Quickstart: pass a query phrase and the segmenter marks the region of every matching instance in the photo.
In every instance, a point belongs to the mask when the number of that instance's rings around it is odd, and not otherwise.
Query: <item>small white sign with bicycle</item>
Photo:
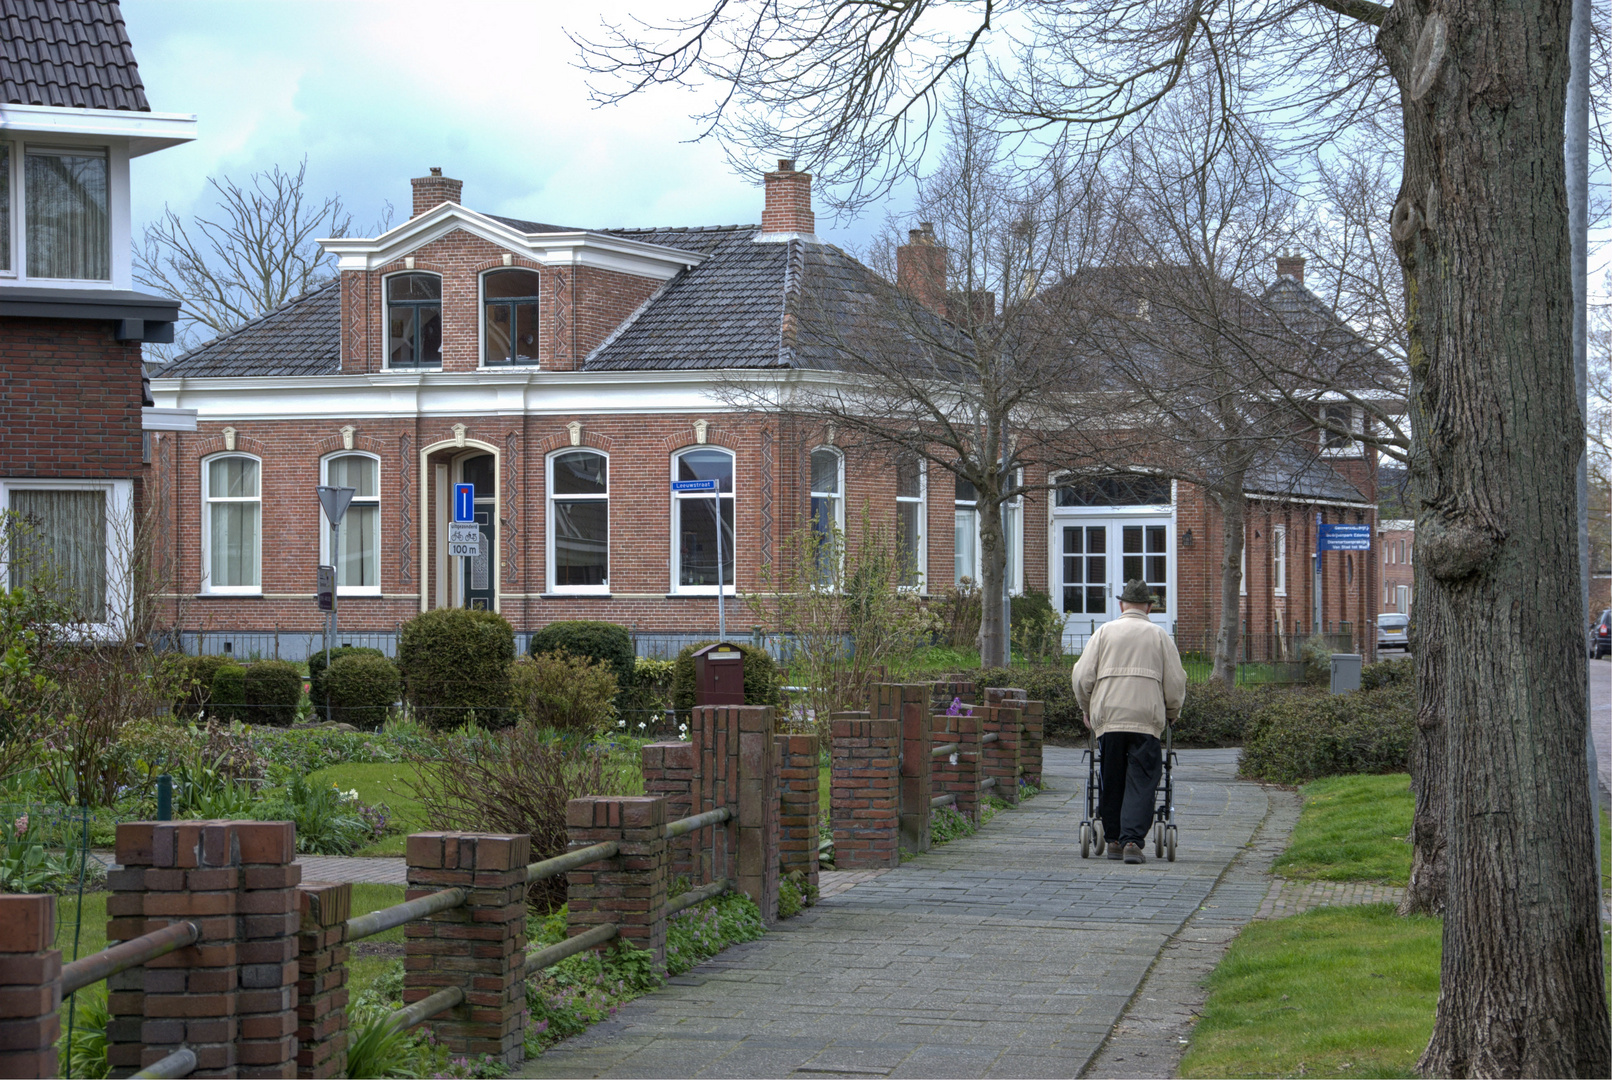
[[[483,553],[483,536],[477,524],[454,523],[449,525],[448,552],[449,556],[478,557]]]

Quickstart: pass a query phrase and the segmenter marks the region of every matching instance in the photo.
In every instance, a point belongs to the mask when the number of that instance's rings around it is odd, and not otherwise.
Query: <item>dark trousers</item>
[[[1109,732],[1100,737],[1100,778],[1099,816],[1103,822],[1105,841],[1144,846],[1154,818],[1156,789],[1163,771],[1161,740],[1153,735],[1128,732]]]

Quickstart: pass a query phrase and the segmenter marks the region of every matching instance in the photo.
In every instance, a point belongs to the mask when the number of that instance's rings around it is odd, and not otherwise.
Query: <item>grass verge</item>
[[[365,804],[384,803],[392,810],[394,831],[354,852],[358,856],[402,856],[405,852],[407,834],[426,830],[425,809],[413,793],[418,771],[406,762],[392,763],[344,763],[327,767],[310,774],[309,783],[320,787],[333,783],[343,791],[356,789]]]
[[[1328,881],[1372,881],[1404,886],[1408,880],[1412,849],[1406,839],[1411,829],[1414,805],[1407,774],[1341,776],[1314,781],[1300,788],[1305,803],[1287,850],[1276,861],[1273,871],[1284,877]]]
[[[1351,1077],[1409,1077],[1431,1033],[1438,992],[1441,920],[1423,917],[1399,918],[1389,904],[1341,908],[1322,908],[1289,918],[1249,924],[1208,979],[1210,995],[1178,1072],[1184,1077],[1344,1076]]]

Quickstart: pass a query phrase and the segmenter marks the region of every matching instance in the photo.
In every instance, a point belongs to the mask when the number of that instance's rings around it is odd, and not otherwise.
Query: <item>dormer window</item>
[[[14,244],[21,249],[28,278],[85,281],[111,281],[110,199],[110,162],[105,149],[62,149],[29,145],[21,150],[21,170],[17,169],[19,149],[12,144],[0,144],[0,272],[12,274],[19,270],[13,251]],[[14,200],[23,206],[22,221],[14,222]],[[19,238],[13,224],[22,224]]]
[[[402,273],[387,278],[388,326],[388,366],[393,369],[440,368],[442,363],[441,279],[432,273]]]
[[[13,268],[11,258],[11,150],[8,144],[0,143],[0,273],[9,273]]]
[[[530,270],[509,269],[490,272],[483,276],[484,323],[483,332],[485,365],[538,364],[539,274]]]

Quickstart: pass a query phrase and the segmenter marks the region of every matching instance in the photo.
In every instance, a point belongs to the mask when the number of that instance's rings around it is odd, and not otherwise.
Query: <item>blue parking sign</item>
[[[455,485],[454,498],[454,523],[474,523],[474,486],[470,483],[460,483]]]

